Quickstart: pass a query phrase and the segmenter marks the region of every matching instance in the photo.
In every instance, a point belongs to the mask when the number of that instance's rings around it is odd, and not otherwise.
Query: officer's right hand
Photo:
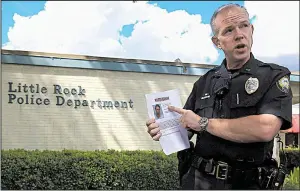
[[[161,136],[161,133],[159,127],[157,123],[155,123],[155,119],[153,118],[151,119],[149,119],[146,123],[147,128],[148,128],[147,132],[149,133],[153,140],[158,141]]]

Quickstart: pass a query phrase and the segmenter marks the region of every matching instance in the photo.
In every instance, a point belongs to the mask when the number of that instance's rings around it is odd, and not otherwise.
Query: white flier
[[[171,105],[182,109],[181,99],[180,98],[179,91],[180,90],[176,89],[167,91],[148,94],[145,95],[147,104],[148,114],[149,118],[155,118],[159,126],[162,135],[159,140],[159,141],[164,153],[167,155],[186,149],[190,147],[187,130],[181,126],[180,119],[181,115],[175,112],[168,111],[168,106]]]

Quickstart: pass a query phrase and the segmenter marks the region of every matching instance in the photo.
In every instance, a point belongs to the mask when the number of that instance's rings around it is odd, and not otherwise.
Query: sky
[[[135,3],[131,1],[93,1],[88,2],[80,1],[69,2],[49,1],[2,1],[2,49],[10,49],[56,53],[77,54],[93,56],[126,58],[150,60],[173,61],[178,58],[183,62],[205,64],[212,64],[219,65],[224,58],[224,54],[214,46],[211,40],[212,33],[209,23],[214,10],[223,4],[236,3],[245,6],[249,13],[251,21],[254,26],[254,42],[252,50],[255,57],[265,62],[271,62],[288,67],[292,71],[299,71],[299,1],[293,1],[288,2],[278,1],[265,2],[259,1],[139,1]]]

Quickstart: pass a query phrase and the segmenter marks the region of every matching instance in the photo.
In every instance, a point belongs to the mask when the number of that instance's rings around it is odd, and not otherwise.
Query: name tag
[[[206,92],[202,98],[201,96],[202,101],[204,99],[206,99],[210,98],[210,95],[207,93]]]

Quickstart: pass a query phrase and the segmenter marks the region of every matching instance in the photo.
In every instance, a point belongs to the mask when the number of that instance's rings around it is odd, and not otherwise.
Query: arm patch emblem
[[[276,82],[276,84],[279,90],[285,93],[288,93],[289,91],[290,84],[289,83],[289,77],[287,76],[285,76],[283,77]]]

